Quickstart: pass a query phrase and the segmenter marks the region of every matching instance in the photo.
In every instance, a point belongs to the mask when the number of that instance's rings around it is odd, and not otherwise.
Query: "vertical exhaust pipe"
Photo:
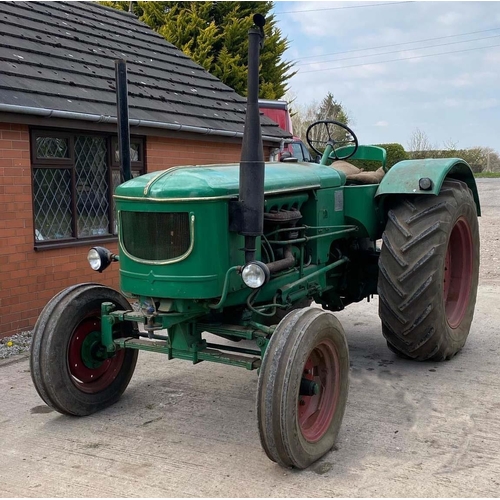
[[[128,101],[127,74],[126,60],[115,60],[115,75],[116,85],[117,107],[118,140],[120,159],[120,175],[122,183],[131,179],[131,167],[130,144],[129,116]]]
[[[265,18],[259,14],[255,14],[253,18],[255,25],[248,32],[249,41],[248,58],[248,83],[246,117],[239,173],[239,200],[243,214],[242,227],[240,233],[245,236],[245,263],[255,259],[256,245],[256,237],[263,234],[264,192],[264,179],[265,167],[258,101],[259,91],[259,62],[260,50],[263,46],[264,38],[263,26],[265,25]]]

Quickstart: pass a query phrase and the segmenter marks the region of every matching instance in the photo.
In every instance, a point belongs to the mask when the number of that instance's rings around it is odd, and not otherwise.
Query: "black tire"
[[[261,444],[269,458],[282,466],[304,469],[327,453],[333,446],[340,428],[347,400],[349,380],[349,354],[344,332],[340,323],[333,314],[317,308],[306,308],[290,312],[282,321],[273,334],[263,358],[258,381],[257,406],[258,422]],[[319,394],[311,396],[299,396],[302,378],[307,378],[321,387]]]
[[[78,374],[85,370],[85,378],[79,379],[75,376],[74,359],[82,351],[78,347],[88,335],[97,335],[94,331],[100,331],[101,302],[115,303],[119,309],[128,310],[130,306],[127,300],[118,292],[102,285],[89,283],[68,287],[52,298],[42,311],[34,327],[30,361],[31,376],[37,392],[46,404],[63,414],[81,416],[88,415],[115,403],[127,387],[135,368],[138,355],[138,351],[130,349],[118,350],[113,357],[101,362],[95,359],[92,367],[81,365],[78,369]],[[124,336],[133,334],[133,325],[127,322],[123,324]]]
[[[479,233],[476,206],[471,192],[465,183],[451,179],[446,179],[438,196],[426,195],[411,196],[397,201],[388,212],[388,221],[383,237],[383,244],[379,261],[379,277],[378,281],[379,309],[383,333],[391,350],[399,355],[421,361],[426,360],[440,361],[452,358],[465,345],[473,317],[477,291],[479,267]]]

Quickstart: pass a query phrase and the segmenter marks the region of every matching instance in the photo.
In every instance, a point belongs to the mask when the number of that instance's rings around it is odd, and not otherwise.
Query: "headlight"
[[[241,275],[242,279],[246,286],[250,288],[256,289],[261,287],[268,281],[270,276],[270,272],[268,268],[264,263],[258,261],[250,262],[243,267]]]
[[[96,271],[101,272],[109,266],[113,260],[116,260],[114,255],[107,249],[103,247],[93,247],[88,251],[87,259],[89,263],[91,268]]]

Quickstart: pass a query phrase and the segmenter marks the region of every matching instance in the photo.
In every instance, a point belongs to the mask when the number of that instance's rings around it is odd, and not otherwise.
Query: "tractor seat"
[[[385,172],[382,166],[377,171],[365,171],[343,160],[337,160],[330,165],[337,170],[342,171],[346,176],[347,184],[379,184],[384,176]]]
[[[332,167],[344,173],[347,178],[346,184],[352,185],[361,184],[379,184],[384,176],[386,163],[386,150],[382,147],[371,145],[360,145],[356,148],[352,145],[348,145],[337,149],[336,153],[337,157],[350,158],[354,160],[376,161],[381,163],[382,167],[375,171],[365,171],[343,160],[336,160],[331,163]]]

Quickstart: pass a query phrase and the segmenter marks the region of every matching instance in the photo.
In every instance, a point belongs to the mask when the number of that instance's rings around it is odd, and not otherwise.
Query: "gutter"
[[[73,112],[61,110],[4,104],[0,103],[0,112],[13,113],[38,116],[46,118],[54,118],[87,121],[97,123],[108,123],[117,124],[117,118],[109,115],[103,115]],[[130,127],[144,127],[186,132],[195,133],[206,135],[213,135],[239,138],[243,138],[243,132],[233,132],[225,130],[215,129],[162,122],[136,119],[129,119]],[[270,142],[280,143],[283,139],[271,136],[263,136],[263,139]]]

